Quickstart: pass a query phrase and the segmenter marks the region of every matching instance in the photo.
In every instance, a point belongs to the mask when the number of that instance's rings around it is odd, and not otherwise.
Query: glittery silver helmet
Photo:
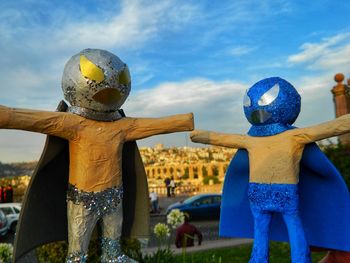
[[[66,63],[62,79],[62,89],[66,100],[71,104],[72,108],[89,112],[105,113],[116,112],[128,97],[131,87],[131,79],[127,65],[115,55],[107,51],[96,49],[86,49],[75,55]],[[78,113],[72,110],[73,113]]]

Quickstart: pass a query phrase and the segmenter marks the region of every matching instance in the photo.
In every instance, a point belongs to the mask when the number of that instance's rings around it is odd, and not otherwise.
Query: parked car
[[[5,214],[0,209],[0,236],[4,236],[6,235],[8,231],[7,218]]]
[[[15,233],[17,224],[19,217],[21,206],[21,204],[19,203],[0,203],[0,209],[5,215],[7,220],[7,224],[6,225],[7,229],[13,233]]]
[[[189,215],[190,219],[194,219],[198,220],[205,219],[219,219],[220,215],[221,198],[221,194],[199,194],[201,195],[196,195],[184,200],[185,201],[178,202],[171,205],[167,208],[167,214],[174,209],[178,209],[183,212],[185,212]]]

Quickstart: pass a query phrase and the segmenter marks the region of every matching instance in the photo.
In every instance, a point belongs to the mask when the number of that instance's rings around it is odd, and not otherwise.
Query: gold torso
[[[118,124],[122,121],[108,122],[100,122],[86,119],[81,122],[74,138],[69,141],[70,162],[69,173],[69,182],[78,188],[85,191],[101,191],[111,187],[118,186],[122,183],[122,151],[125,138],[125,133]]]
[[[299,165],[302,154],[304,148],[304,144],[299,143],[296,137],[287,132],[285,132],[274,136],[262,137],[251,137],[247,147],[249,154],[250,182],[261,183],[295,184],[297,184],[299,180]]]

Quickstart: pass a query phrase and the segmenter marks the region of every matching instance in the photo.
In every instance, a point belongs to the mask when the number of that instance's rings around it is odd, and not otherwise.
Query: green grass
[[[232,248],[227,248],[219,249],[204,251],[193,253],[188,253],[184,260],[182,255],[176,256],[176,263],[235,263],[246,263],[249,261],[251,250],[252,245],[242,245]],[[290,251],[288,243],[271,242],[270,249],[270,263],[290,263]],[[324,257],[325,253],[324,252],[320,253],[312,253],[312,262],[317,263]]]
[[[142,260],[134,253],[129,255],[136,258],[141,263],[246,263],[249,261],[252,245],[242,245],[237,247],[216,249],[187,254],[185,258],[181,255],[174,255],[165,251],[158,253],[160,257],[144,256]],[[39,262],[59,263],[64,262],[67,252],[67,244],[64,242],[56,242],[43,246],[37,250],[37,253]],[[270,249],[270,263],[290,263],[290,252],[288,243],[271,242]],[[99,262],[99,258],[101,253],[99,249],[98,240],[93,239],[90,245],[88,262]],[[312,253],[313,263],[317,263],[320,259],[324,257],[325,253]],[[131,242],[128,247],[132,247]]]

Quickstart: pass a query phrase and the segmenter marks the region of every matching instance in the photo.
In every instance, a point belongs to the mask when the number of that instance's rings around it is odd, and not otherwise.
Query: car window
[[[5,219],[6,217],[4,213],[4,211],[3,213],[0,209],[0,217],[1,221]]]
[[[205,197],[203,198],[202,198],[195,202],[195,205],[207,205],[212,203],[211,197]]]
[[[16,208],[18,207],[13,207],[13,208],[15,212],[16,213],[20,213],[20,209]]]
[[[6,222],[7,220],[5,214],[0,210],[0,228],[4,227],[5,224],[6,226]]]
[[[0,208],[4,213],[6,215],[8,215],[13,214],[13,210],[9,207],[4,207]]]
[[[183,201],[184,204],[188,204],[192,202],[193,202],[198,199],[198,196],[193,196]]]
[[[213,203],[218,204],[216,203],[221,203],[221,196],[216,196],[212,197],[213,199],[212,198],[213,202]]]

